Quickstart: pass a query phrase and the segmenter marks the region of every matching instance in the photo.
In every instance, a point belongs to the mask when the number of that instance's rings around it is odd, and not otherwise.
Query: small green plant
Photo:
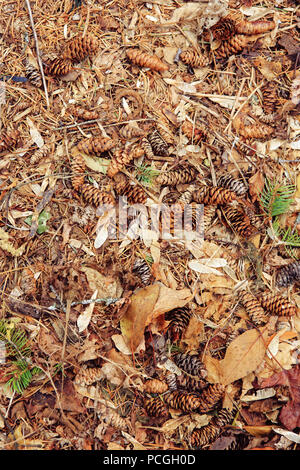
[[[159,175],[159,171],[156,170],[149,166],[143,165],[141,165],[136,167],[136,175],[137,180],[146,185],[152,185],[153,181],[153,179]]]
[[[289,209],[290,206],[293,201],[292,197],[295,191],[295,186],[291,185],[283,185],[275,181],[271,182],[270,180],[266,179],[264,187],[260,195],[260,201],[263,209],[267,216],[270,218],[274,234],[284,243],[287,253],[292,257],[297,258],[293,249],[293,247],[300,247],[300,237],[290,226],[286,229],[282,228],[280,224],[279,216],[286,213]]]
[[[9,367],[6,377],[8,378],[7,384],[11,389],[13,391],[22,394],[32,380],[34,376],[42,371],[36,366],[32,366],[30,358],[31,356],[31,349],[28,343],[28,338],[23,330],[5,321],[1,320],[0,323],[0,340],[4,346],[5,360]]]
[[[41,234],[47,231],[48,230],[47,221],[51,218],[51,214],[48,212],[44,210],[39,214],[38,219],[38,224],[37,233],[40,234]],[[32,215],[25,219],[25,223],[27,223],[30,227],[32,223]]]
[[[295,191],[295,187],[292,185],[282,185],[275,181],[271,182],[270,180],[266,179],[265,184],[260,196],[260,201],[265,212],[270,218],[278,216],[287,212],[293,200],[291,198]]]

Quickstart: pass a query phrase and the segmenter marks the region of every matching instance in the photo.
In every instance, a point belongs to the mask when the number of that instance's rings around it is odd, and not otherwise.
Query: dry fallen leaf
[[[260,365],[264,358],[266,350],[266,346],[267,331],[266,329],[259,331],[255,329],[251,329],[240,335],[230,344],[226,352],[224,359],[220,361],[220,380],[222,384],[226,385],[231,383],[244,377],[255,370]]]

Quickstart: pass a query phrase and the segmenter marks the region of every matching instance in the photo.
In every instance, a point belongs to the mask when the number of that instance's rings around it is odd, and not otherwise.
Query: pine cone
[[[172,358],[178,367],[187,373],[194,376],[202,375],[206,375],[205,365],[201,362],[197,355],[192,355],[183,353],[179,353],[175,355]]]
[[[210,30],[212,34],[214,39],[223,41],[227,40],[233,36],[236,32],[236,26],[234,21],[228,17],[223,17],[214,25],[210,28]]]
[[[216,60],[217,59],[226,58],[234,54],[237,54],[243,50],[247,45],[249,41],[249,39],[244,35],[237,34],[222,43],[220,47],[216,50],[214,52]]]
[[[77,152],[73,154],[73,159],[71,163],[72,175],[72,185],[75,190],[79,191],[84,183],[85,177],[85,163],[84,158]]]
[[[75,379],[75,383],[81,386],[87,386],[97,381],[103,377],[103,373],[100,368],[94,367],[90,368],[84,369],[83,368],[79,370],[79,371],[76,375]]]
[[[116,145],[115,141],[107,137],[99,136],[95,137],[87,138],[79,142],[78,147],[77,145],[78,149],[79,150],[87,154],[92,155],[100,156],[102,153],[107,151],[111,149]]]
[[[236,193],[227,189],[219,187],[214,187],[202,186],[201,188],[193,192],[193,200],[198,203],[202,204],[213,205],[226,205],[231,202],[238,199]]]
[[[141,145],[144,151],[147,158],[150,159],[150,160],[154,158],[154,155],[151,144],[150,143],[146,137],[143,137],[141,141]]]
[[[201,400],[198,394],[191,392],[172,391],[168,394],[164,395],[164,399],[167,404],[171,407],[175,409],[179,409],[186,412],[190,412],[198,409],[201,402]]]
[[[52,146],[50,145],[45,144],[44,146],[39,149],[35,151],[31,157],[30,162],[31,165],[33,165],[40,161],[41,159],[45,157],[50,153]]]
[[[274,115],[272,114],[276,112],[278,106],[277,85],[275,82],[268,82],[266,85],[261,88],[261,90],[263,98],[263,107],[265,114],[270,115]]]
[[[133,153],[130,152],[128,148],[124,148],[126,149],[120,149],[116,150],[110,163],[107,171],[107,175],[111,178],[115,176],[121,169],[127,166],[127,165],[134,157]]]
[[[157,397],[146,398],[144,403],[144,407],[146,411],[149,416],[158,417],[167,417],[169,414],[168,408],[165,405],[159,396]]]
[[[209,424],[199,429],[195,429],[191,434],[190,441],[191,446],[194,447],[199,448],[203,447],[216,440],[223,430],[222,428],[228,424],[233,420],[233,416],[231,412],[225,408],[221,409],[217,416],[212,418]]]
[[[153,70],[163,72],[163,71],[167,71],[169,67],[165,64],[156,56],[145,53],[138,49],[130,49],[126,51],[127,55],[131,62],[135,64],[143,67],[147,67]]]
[[[298,309],[295,305],[290,302],[285,298],[279,295],[266,293],[261,296],[259,300],[263,308],[267,310],[270,314],[280,316],[292,316],[296,314]]]
[[[197,172],[196,172],[195,168],[191,167],[187,168],[184,168],[167,172],[163,173],[162,173],[158,176],[156,180],[158,184],[162,185],[175,186],[180,183],[189,183],[193,181],[196,177]]]
[[[196,49],[190,48],[180,53],[180,58],[184,64],[189,65],[194,68],[198,68],[207,66],[211,61],[210,61],[209,57],[203,54],[199,54]]]
[[[96,412],[99,418],[105,423],[109,426],[111,426],[119,430],[123,431],[127,431],[129,426],[128,425],[127,420],[123,418],[114,410],[108,407],[107,407],[101,403],[98,403],[95,409]]]
[[[83,197],[87,202],[96,206],[103,205],[115,205],[115,201],[111,193],[104,191],[99,190],[101,189],[96,188],[90,184],[82,184],[80,188],[79,189]]]
[[[233,128],[237,131],[238,134],[248,139],[254,138],[259,139],[264,139],[270,137],[274,132],[273,127],[263,123],[255,124],[257,123],[251,124],[245,124],[245,120],[247,116],[243,113],[239,113],[232,121]]]
[[[193,124],[186,120],[182,125],[181,129],[184,134],[188,137],[190,141],[197,145],[198,144],[202,141],[206,141],[207,135],[203,129],[202,129],[198,123],[194,128]]]
[[[114,178],[114,188],[117,194],[124,197],[127,197],[128,203],[133,204],[145,204],[148,197],[143,188],[137,185],[133,186],[122,173],[117,173]]]
[[[242,237],[248,239],[252,237],[259,232],[258,231],[257,228],[252,225],[248,216],[244,211],[242,207],[233,207],[229,206],[229,207],[223,209],[226,219],[227,226],[229,224],[230,228]]]
[[[145,132],[136,125],[130,124],[128,124],[126,125],[120,129],[120,134],[124,139],[129,140],[137,137],[141,137],[144,136]]]
[[[239,299],[241,303],[244,307],[250,318],[253,323],[258,326],[266,323],[267,319],[265,312],[260,303],[254,295],[245,291],[241,291],[239,294]]]
[[[152,380],[148,380],[144,385],[144,391],[148,393],[161,394],[167,391],[169,387],[168,386],[166,383],[158,379],[150,379]]]
[[[276,285],[279,287],[286,287],[300,281],[300,260],[297,260],[285,266],[283,266],[279,269],[278,270],[276,276]]]
[[[204,227],[204,231],[208,230],[209,229],[213,218],[214,218],[216,211],[216,207],[212,205],[210,206],[205,205],[204,208],[203,223]]]
[[[215,417],[214,418],[214,424],[217,426],[222,427],[227,425],[233,421],[234,417],[233,412],[225,408],[224,408],[219,411],[217,416]]]
[[[170,311],[165,314],[166,321],[171,320],[170,324],[168,325],[167,334],[171,337],[172,341],[180,338],[183,332],[187,327],[189,323],[191,315],[191,311],[186,307],[180,307],[182,308],[177,308]]]
[[[8,150],[12,149],[16,147],[19,141],[20,137],[20,132],[17,130],[13,130],[8,132],[3,132],[1,136],[0,137],[0,153],[4,151],[4,150]]]
[[[183,374],[179,376],[177,376],[177,384],[178,388],[183,389],[186,391],[191,392],[196,392],[196,393],[200,392],[207,386],[207,382],[203,379],[196,377],[190,377],[189,375]]]
[[[224,395],[224,391],[225,389],[223,385],[219,384],[210,384],[201,394],[201,400],[199,404],[198,411],[200,413],[206,413],[213,410],[217,405],[223,396]]]
[[[177,390],[177,383],[176,374],[172,373],[173,372],[168,371],[165,377],[165,379],[168,385],[169,391],[172,391]],[[186,377],[188,377],[187,375]]]
[[[182,232],[183,228],[183,208],[181,204],[175,204],[171,207],[163,207],[160,213],[160,227],[161,233],[165,234],[171,234],[172,236],[177,235],[179,231]]]
[[[260,20],[252,22],[244,20],[241,21],[235,25],[236,31],[239,34],[249,35],[253,35],[262,34],[272,30],[276,27],[276,23],[274,21]]]
[[[221,429],[212,423],[202,427],[202,428],[198,429],[194,429],[192,433],[191,434],[190,440],[190,444],[192,448],[201,448],[216,440],[219,435],[220,435],[221,431]]]
[[[167,156],[169,155],[168,146],[161,136],[160,133],[156,130],[155,130],[148,134],[147,138],[151,146],[153,153],[158,156]]]
[[[51,61],[47,62],[45,68],[45,74],[51,76],[63,76],[68,74],[72,69],[72,62],[68,60],[61,58],[56,58]]]
[[[152,275],[149,267],[145,260],[141,258],[137,258],[135,261],[134,265],[132,270],[135,275],[139,276],[141,280],[144,285],[148,285]]]
[[[99,113],[96,111],[90,111],[80,106],[76,106],[74,105],[68,108],[68,112],[74,116],[80,119],[88,121],[90,120],[94,120],[99,118]]]
[[[173,145],[174,143],[174,137],[173,132],[169,125],[168,125],[164,119],[162,123],[159,122],[156,124],[157,128],[158,131],[163,140],[166,144]]]
[[[220,177],[218,181],[218,186],[228,189],[235,192],[238,196],[242,196],[246,194],[248,190],[248,187],[242,179],[237,179],[233,178],[230,174],[225,174]]]
[[[25,75],[29,82],[34,86],[38,88],[41,88],[42,86],[42,80],[41,76],[40,71],[28,62],[27,61],[25,68]]]
[[[194,185],[190,185],[184,193],[182,193],[180,197],[179,197],[177,202],[179,203],[183,203],[184,205],[189,204],[192,202],[192,192],[196,190],[196,186]]]
[[[99,47],[98,39],[91,35],[87,35],[83,37],[77,37],[73,38],[66,43],[64,51],[62,57],[73,62],[79,62],[86,58],[87,56],[91,55],[97,51]]]

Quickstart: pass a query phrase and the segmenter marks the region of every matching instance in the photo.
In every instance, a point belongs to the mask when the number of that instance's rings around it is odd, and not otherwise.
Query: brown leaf
[[[266,328],[261,332],[255,329],[251,329],[240,335],[230,344],[226,352],[225,357],[220,363],[221,381],[222,384],[227,385],[246,376],[257,368],[261,363],[264,357],[266,349],[266,341],[267,331]]]
[[[249,179],[249,192],[252,197],[252,201],[254,202],[256,201],[264,186],[265,181],[264,176],[262,172],[258,171]]]
[[[56,408],[60,409],[60,406],[63,410],[70,411],[74,411],[78,413],[84,413],[86,410],[81,404],[78,393],[77,393],[71,380],[69,379],[64,379],[63,390],[59,390],[60,400],[57,399],[55,406]]]
[[[160,288],[158,284],[154,284],[138,290],[131,298],[131,304],[123,317],[120,321],[120,325],[122,333],[128,346],[134,352],[140,343],[142,341],[147,320],[153,311],[155,305],[159,295]]]

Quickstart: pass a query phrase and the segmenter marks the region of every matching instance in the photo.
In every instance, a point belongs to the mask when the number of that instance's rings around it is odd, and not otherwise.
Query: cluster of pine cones
[[[239,294],[239,301],[244,307],[249,316],[250,320],[257,326],[261,326],[267,322],[267,315],[271,315],[289,317],[294,316],[297,312],[297,308],[294,304],[289,301],[284,297],[278,294],[272,294],[267,292],[257,296],[249,292],[241,291]]]

